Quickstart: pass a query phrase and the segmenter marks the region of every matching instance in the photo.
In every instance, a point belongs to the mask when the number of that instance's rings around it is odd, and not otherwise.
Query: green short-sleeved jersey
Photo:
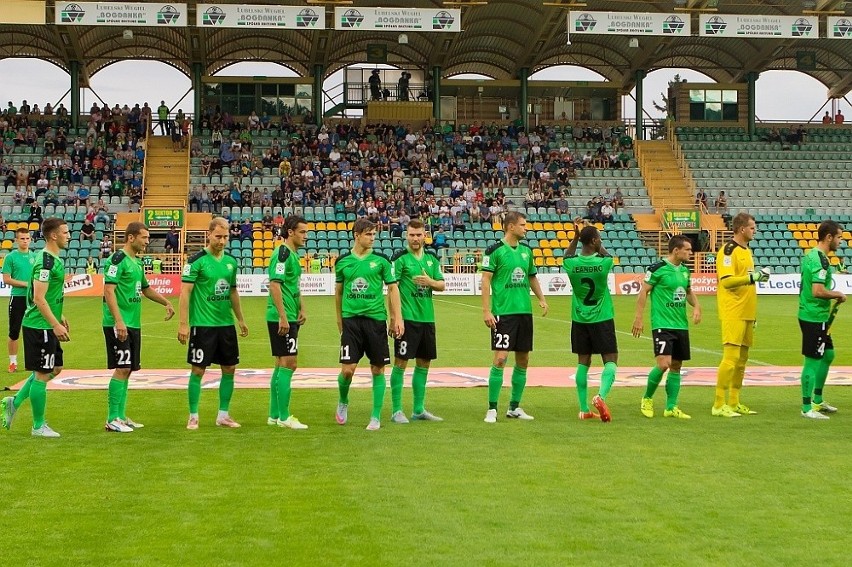
[[[411,250],[407,249],[399,251],[392,258],[396,274],[399,279],[399,287],[403,319],[406,321],[431,323],[435,322],[434,308],[432,296],[433,292],[432,288],[415,284],[413,277],[425,275],[436,281],[443,281],[443,276],[438,258],[431,251],[423,251],[418,258]]]
[[[298,255],[285,245],[281,245],[275,249],[270,259],[268,269],[268,276],[270,285],[281,285],[283,303],[288,322],[296,322],[300,311],[301,301],[299,284],[302,270]],[[267,322],[277,322],[279,318],[271,293],[267,300],[266,318]]]
[[[644,281],[653,288],[651,292],[651,326],[653,330],[664,329],[687,330],[688,326],[686,307],[687,303],[686,299],[691,287],[690,270],[683,264],[676,266],[667,260],[663,260],[650,266],[646,272]]]
[[[614,262],[612,256],[592,255],[578,255],[565,257],[562,268],[568,275],[572,288],[572,321],[580,323],[596,323],[610,320],[614,318],[614,313],[612,301],[608,286],[608,277]]]
[[[141,328],[142,291],[149,287],[144,271],[141,260],[127,255],[122,249],[111,255],[106,262],[104,277],[104,284],[114,286],[116,299],[121,317],[127,327],[137,329]],[[102,326],[111,327],[115,325],[115,321],[105,299],[102,306]]]
[[[27,300],[27,307],[23,321],[23,326],[36,329],[52,329],[52,325],[43,317],[34,303],[34,282],[37,281],[48,284],[45,299],[53,315],[58,321],[62,321],[65,276],[64,263],[62,259],[46,251],[38,252],[33,269],[33,276],[28,287]]]
[[[801,268],[798,318],[803,321],[820,323],[829,321],[832,300],[813,297],[812,287],[813,283],[822,283],[827,289],[831,289],[833,269],[827,256],[817,248],[813,248],[801,259]]]
[[[383,291],[383,285],[397,283],[397,278],[393,264],[386,256],[371,251],[363,257],[359,257],[351,252],[346,252],[338,258],[335,264],[335,283],[343,285],[342,306],[342,318],[359,317],[366,317],[382,321],[387,321],[387,313]]]
[[[502,240],[486,249],[482,264],[482,271],[493,273],[491,282],[492,300],[492,313],[496,316],[518,314],[532,314],[532,307],[529,278],[537,274],[531,249],[525,245],[520,243],[514,248]]]
[[[4,275],[8,274],[13,279],[28,282],[31,280],[33,273],[33,267],[35,263],[37,254],[36,252],[30,251],[23,253],[18,250],[14,250],[5,257],[2,269]],[[10,294],[13,297],[26,297],[28,288],[12,287]]]
[[[218,326],[232,326],[234,322],[230,300],[231,289],[236,287],[238,267],[236,260],[228,254],[224,254],[218,259],[205,249],[189,258],[183,269],[181,282],[194,284],[189,305],[189,326],[213,327]]]

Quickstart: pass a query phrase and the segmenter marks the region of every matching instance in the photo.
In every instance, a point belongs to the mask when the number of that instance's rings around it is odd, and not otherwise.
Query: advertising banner
[[[187,5],[183,3],[155,2],[144,3],[140,2],[77,2],[57,1],[55,12],[55,23],[59,25],[116,26],[187,27]]]
[[[43,0],[5,0],[3,3],[3,9],[0,13],[0,23],[9,24],[27,24],[44,25],[46,22],[46,2]]]
[[[636,295],[640,292],[645,275],[644,273],[635,273],[631,274],[615,274],[615,286],[617,295]],[[716,273],[691,274],[691,285],[693,292],[697,295],[715,295],[717,288],[717,277]]]
[[[149,274],[146,277],[150,287],[155,291],[166,297],[174,297],[179,296],[181,287],[181,278],[180,274]]]
[[[386,31],[451,32],[461,32],[461,11],[457,9],[375,8],[360,7],[356,8],[338,7],[334,11],[335,29],[345,31]]]
[[[832,39],[852,39],[852,17],[847,17],[843,16],[839,17],[829,16],[827,19],[827,38]]]
[[[445,291],[440,293],[440,295],[475,295],[475,291],[476,281],[475,274],[461,274],[449,273],[444,275],[445,287]]]
[[[218,28],[242,28],[307,29],[325,29],[325,7],[316,7],[265,5],[205,4],[199,4],[196,13],[196,23],[197,27]]]
[[[731,15],[699,14],[699,35],[711,37],[758,38],[772,38],[817,39],[819,35],[818,18],[809,16],[751,15]]]
[[[699,210],[665,210],[663,217],[663,224],[664,228],[676,228],[684,232],[691,232],[698,231],[700,227]]]
[[[606,35],[644,35],[653,36],[686,37],[691,34],[691,23],[688,15],[673,13],[640,13],[618,12],[584,11],[570,11],[568,17],[568,33]]]
[[[300,290],[303,295],[311,296],[322,295],[333,295],[335,283],[334,278],[334,274],[326,273],[318,274],[302,274],[300,281]]]

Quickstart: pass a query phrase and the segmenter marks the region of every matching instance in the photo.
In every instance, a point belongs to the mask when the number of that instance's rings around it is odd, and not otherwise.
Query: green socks
[[[126,420],[126,405],[129,387],[129,378],[123,381],[123,389],[121,398],[119,403],[118,410],[118,418],[122,420]]]
[[[575,377],[577,394],[579,403],[580,410],[585,413],[589,413],[588,396],[587,392],[588,388],[588,376],[589,366],[578,364]]]
[[[605,400],[614,383],[616,377],[617,365],[613,362],[608,362],[604,364],[604,368],[601,377],[601,383],[599,391],[600,397]]]
[[[404,369],[394,365],[391,371],[390,382],[391,388],[392,410],[392,414],[403,410],[402,403],[402,397],[404,382]]]
[[[415,366],[412,379],[413,401],[413,414],[422,414],[425,410],[425,395],[428,372],[429,368],[419,367]]]
[[[339,400],[339,404],[348,404],[349,400],[348,396],[350,387],[352,382],[351,378],[347,380],[341,372],[338,376]]]
[[[647,384],[644,398],[653,398],[655,392],[661,382],[664,373],[665,372],[655,365],[648,374]]]
[[[107,422],[109,423],[120,417],[120,410],[121,400],[125,393],[125,387],[126,381],[120,380],[114,377],[109,381],[108,392],[108,413]]]
[[[808,357],[805,357],[801,375],[802,407],[802,411],[806,413],[812,409],[812,395],[815,390],[816,377],[822,364],[821,360]]]
[[[219,389],[219,412],[228,412],[234,389],[234,374],[222,374]]]
[[[278,372],[277,394],[278,396],[277,404],[280,420],[287,420],[290,416],[289,410],[291,394],[291,382],[294,370],[283,367],[279,367]]]
[[[371,417],[375,419],[380,420],[386,388],[386,380],[384,375],[376,375],[372,377],[372,381],[373,407]]]
[[[29,377],[22,387],[15,396],[13,404],[14,404],[15,409],[19,409],[23,402],[30,397],[31,387],[34,380],[35,382],[35,373],[33,372]]]
[[[526,383],[527,379],[527,369],[516,366],[513,369],[511,380],[511,388],[510,409],[514,410],[519,407]]]
[[[500,393],[503,383],[503,369],[492,366],[489,373],[488,390],[488,401],[489,409],[497,409]]]
[[[675,372],[670,370],[667,375],[665,389],[667,397],[666,410],[673,410],[677,405],[681,382],[681,376],[680,372]]]
[[[199,404],[201,393],[201,385],[202,377],[191,373],[189,379],[188,392],[189,412],[193,415],[197,415],[199,410]]]
[[[33,429],[37,429],[43,426],[45,422],[46,394],[46,389],[47,383],[39,380],[33,380],[30,390],[30,398],[33,416]]]
[[[818,404],[823,402],[823,389],[827,379],[831,363],[832,363],[835,357],[835,351],[831,349],[826,350],[818,368],[815,378],[813,402]]]
[[[269,418],[278,420],[280,415],[279,411],[278,390],[279,372],[280,368],[276,366],[273,370],[270,382],[270,391]]]

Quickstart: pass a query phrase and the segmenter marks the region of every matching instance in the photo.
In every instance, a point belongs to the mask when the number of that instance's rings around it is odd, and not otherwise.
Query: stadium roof
[[[122,27],[0,25],[0,57],[35,57],[48,60],[67,70],[71,61],[82,62],[82,84],[101,69],[117,61],[139,59],[162,60],[189,75],[193,64],[199,64],[208,76],[237,61],[270,61],[284,64],[301,75],[309,76],[315,64],[323,65],[327,74],[352,63],[364,63],[367,43],[386,43],[390,65],[426,68],[440,65],[444,76],[475,72],[499,79],[514,79],[523,67],[533,72],[554,65],[577,65],[594,70],[629,91],[633,85],[636,71],[667,67],[696,69],[720,82],[742,82],[749,71],[797,69],[797,51],[812,51],[816,57],[816,69],[802,70],[826,85],[831,96],[844,96],[852,87],[852,41],[831,39],[756,39],[689,37],[641,37],[639,47],[628,47],[629,36],[571,35],[571,45],[566,45],[568,9],[625,12],[673,12],[677,6],[694,11],[715,8],[719,13],[783,15],[802,15],[804,9],[848,14],[847,2],[836,0],[679,0],[664,2],[633,0],[598,1],[546,0],[462,0],[443,2],[434,0],[325,2],[328,13],[336,6],[433,7],[462,8],[462,33],[408,33],[408,44],[397,43],[397,32],[383,32],[319,30],[205,29],[195,27],[197,0],[189,0],[188,28],[133,28],[134,39],[122,39]],[[317,5],[320,1],[227,0],[218,4],[289,4],[298,6]],[[53,23],[56,0],[47,0],[47,21]]]

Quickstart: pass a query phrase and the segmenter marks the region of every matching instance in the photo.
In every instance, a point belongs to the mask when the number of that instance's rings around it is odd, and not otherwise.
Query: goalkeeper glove
[[[765,267],[758,270],[753,271],[749,272],[749,276],[752,284],[759,282],[765,282],[769,280],[771,273],[769,267]]]

